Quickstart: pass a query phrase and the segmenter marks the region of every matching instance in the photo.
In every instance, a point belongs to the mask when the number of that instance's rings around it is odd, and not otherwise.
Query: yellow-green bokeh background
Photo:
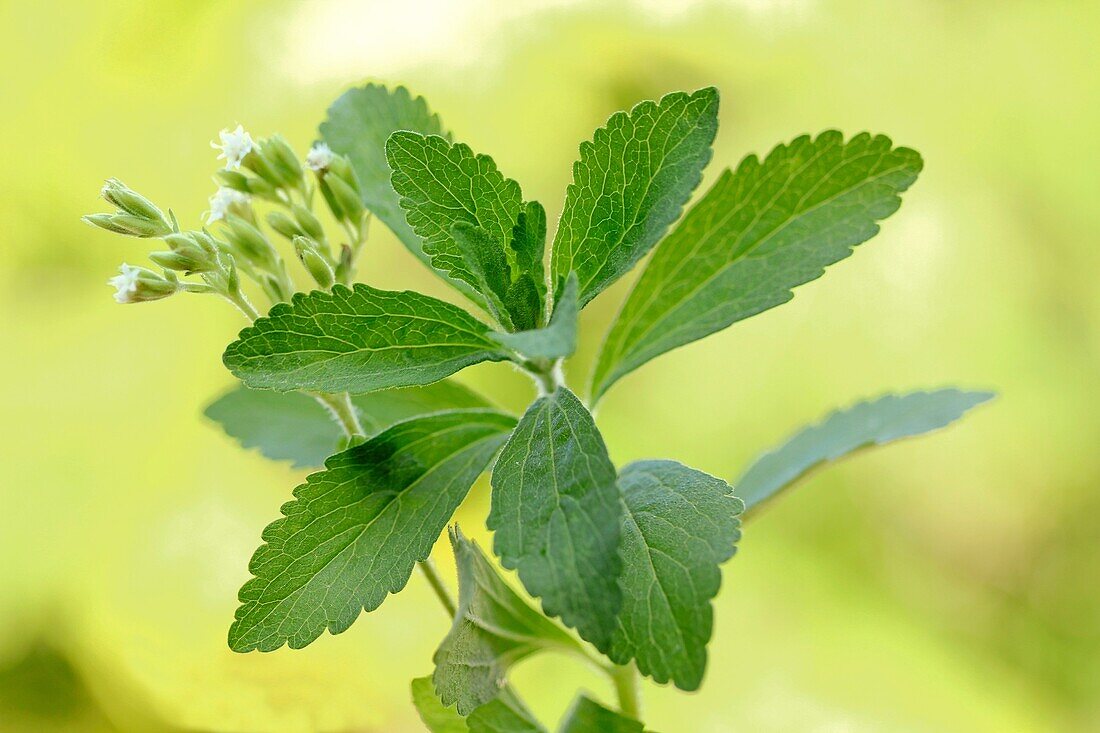
[[[117,307],[104,283],[120,261],[142,262],[148,244],[89,229],[77,217],[103,207],[96,197],[102,178],[116,175],[195,225],[210,193],[216,131],[240,121],[258,136],[280,131],[304,151],[330,100],[364,78],[407,84],[430,100],[459,138],[488,153],[555,216],[578,144],[611,112],[670,90],[716,84],[722,92],[721,126],[708,181],[724,166],[808,130],[881,131],[925,154],[926,170],[881,235],[780,308],[646,365],[611,391],[598,417],[615,461],[666,456],[731,479],[751,455],[835,406],[887,391],[954,384],[995,388],[1002,396],[947,432],[864,455],[818,475],[746,528],[741,550],[726,569],[707,681],[698,694],[647,686],[649,721],[664,733],[1100,731],[1100,246],[1100,109],[1095,66],[1100,4],[1084,1],[636,0],[632,2],[441,0],[290,2],[7,0],[0,4],[2,187],[0,198],[0,731],[420,731],[408,701],[407,680],[430,670],[430,654],[448,625],[419,578],[341,636],[324,636],[306,650],[235,656],[224,642],[250,553],[301,475],[241,451],[199,415],[205,402],[232,383],[218,356],[242,323],[222,302],[190,296],[142,306]],[[580,685],[606,697],[605,683],[567,661],[545,658],[520,667],[515,683],[549,719],[557,715]],[[375,285],[444,291],[379,227],[362,275]],[[583,316],[584,345],[568,372],[579,383],[624,287],[602,296]],[[462,378],[521,409],[531,388],[501,364],[470,369]],[[468,532],[484,533],[485,487],[478,487],[459,516]]]

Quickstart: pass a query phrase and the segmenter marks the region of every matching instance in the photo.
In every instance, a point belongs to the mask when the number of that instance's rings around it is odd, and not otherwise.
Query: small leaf
[[[499,322],[507,327],[512,327],[508,302],[511,272],[503,249],[485,229],[462,222],[457,222],[450,230],[458,252],[463,256],[464,262],[475,281],[475,287],[486,299],[489,313]]]
[[[273,460],[289,460],[295,468],[321,466],[327,457],[338,451],[344,435],[325,408],[310,396],[295,392],[279,393],[268,390],[255,390],[239,384],[210,404],[203,414],[217,423],[246,449],[257,448],[263,456]],[[491,407],[486,400],[471,390],[451,380],[443,380],[429,385],[380,391],[353,397],[362,426],[368,435],[373,435],[398,422],[417,416],[445,410]]]
[[[526,202],[520,213],[513,231],[511,247],[515,254],[515,259],[519,273],[528,274],[537,291],[539,303],[545,302],[546,290],[544,263],[544,254],[547,229],[546,213],[542,205],[536,201]]]
[[[387,159],[393,171],[391,180],[411,228],[423,240],[423,248],[435,268],[452,278],[464,282],[487,297],[491,294],[484,291],[484,276],[479,277],[478,267],[497,266],[515,255],[508,248],[523,202],[519,185],[499,172],[492,158],[486,155],[475,155],[467,145],[451,143],[442,137],[398,130],[392,134],[386,144]],[[499,260],[486,252],[479,253],[480,263],[471,262],[452,234],[456,223],[483,229],[485,241],[478,246],[503,256]],[[511,274],[506,268],[504,272],[489,272],[489,278],[511,283]]]
[[[585,696],[581,695],[575,701],[563,720],[558,733],[644,733],[644,724],[604,707]]]
[[[517,569],[522,583],[533,596],[540,597],[546,614],[560,619],[605,653],[609,648],[622,598],[616,581],[621,567],[617,554],[622,510],[618,498],[615,469],[590,414],[572,393],[563,387],[533,403],[503,449],[492,476],[492,506],[487,525],[494,531],[494,549],[506,568]]]
[[[430,676],[417,678],[412,680],[411,685],[412,701],[422,721],[430,733],[466,733],[470,730],[464,717],[452,707],[445,706],[435,693]]]
[[[717,594],[721,580],[719,566],[733,555],[740,533],[739,517],[744,507],[727,482],[670,460],[633,462],[621,471],[618,482],[625,512],[620,551],[623,567],[620,583],[624,599],[610,658],[621,665],[634,658],[640,671],[663,684],[672,679],[681,690],[698,690],[706,665],[706,646],[711,636],[713,616],[710,600]]]
[[[991,392],[965,392],[955,389],[943,389],[931,392],[915,392],[903,396],[888,395],[832,413],[821,422],[803,429],[781,445],[759,456],[735,483],[737,495],[743,499],[748,511],[771,498],[820,464],[841,458],[864,446],[881,445],[944,427],[961,418],[968,410],[994,397]]]
[[[475,543],[465,538],[457,528],[452,528],[450,536],[458,569],[459,601],[454,624],[434,656],[436,668],[433,679],[437,693],[445,705],[456,704],[459,713],[466,714],[496,698],[505,684],[508,668],[522,659],[541,650],[553,648],[580,652],[579,646],[573,638],[525,602],[504,580]]]
[[[329,292],[296,293],[291,303],[276,304],[269,314],[241,332],[238,339],[228,347],[223,357],[224,364],[249,387],[281,391],[298,390],[363,393],[387,388],[429,384],[470,365],[487,360],[497,361],[508,357],[488,336],[488,326],[454,305],[411,291],[391,292],[356,283],[353,290],[338,284]]]
[[[412,231],[399,204],[399,197],[391,185],[391,168],[386,158],[385,145],[391,133],[400,130],[447,137],[438,115],[432,113],[423,97],[413,97],[404,86],[390,90],[380,85],[368,84],[363,87],[350,89],[338,98],[328,110],[326,119],[320,126],[320,134],[333,151],[347,156],[359,180],[364,206],[387,226],[412,253],[431,267],[430,258],[424,253],[421,239]],[[465,283],[451,280],[454,285],[480,303],[475,293]],[[431,268],[446,279],[446,275]]]
[[[712,86],[690,94],[679,92],[667,95],[658,102],[641,102],[629,112],[617,112],[580,149],[580,158],[573,166],[573,182],[569,185],[553,248],[551,264],[554,288],[573,270],[578,274],[582,307],[606,287],[631,269],[659,240],[680,215],[682,208],[701,179],[701,173],[711,156],[711,145],[717,130],[718,93]]]
[[[879,232],[878,222],[899,209],[901,195],[915,180],[923,164],[918,153],[906,148],[894,148],[888,137],[860,134],[845,143],[840,132],[828,131],[813,139],[806,135],[774,149],[762,163],[754,156],[746,157],[735,173],[727,170],[658,247],[613,324],[594,371],[592,392],[594,401],[616,380],[658,355],[722,329],[734,323],[791,300],[793,288],[822,276],[826,267],[849,256],[853,248]]]
[[[376,609],[388,594],[400,591],[407,582],[415,563],[428,557],[431,547],[479,474],[485,469],[516,422],[511,417],[488,409],[439,413],[399,423],[366,442],[328,459],[324,471],[310,475],[294,492],[295,500],[280,508],[285,516],[267,527],[262,536],[266,543],[257,550],[248,567],[255,577],[239,591],[240,606],[228,637],[234,651],[271,651],[287,643],[293,648],[305,647],[327,629],[335,634],[346,630],[361,612]]]
[[[554,359],[568,357],[576,351],[579,311],[577,278],[575,273],[570,273],[555,307],[554,313],[548,326],[544,328],[516,333],[494,333],[490,336],[495,341],[528,357]]]

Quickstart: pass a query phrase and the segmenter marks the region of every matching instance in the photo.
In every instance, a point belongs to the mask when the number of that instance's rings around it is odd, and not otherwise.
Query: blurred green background
[[[1002,396],[948,431],[865,455],[816,476],[746,527],[741,550],[725,571],[707,682],[697,695],[648,685],[648,721],[665,733],[1100,731],[1100,295],[1099,116],[1095,65],[1100,3],[1059,1],[639,0],[628,2],[444,0],[278,2],[5,0],[0,6],[3,118],[0,408],[0,731],[421,731],[408,701],[408,678],[429,672],[431,651],[448,626],[420,579],[340,636],[324,636],[306,650],[235,656],[224,641],[250,553],[301,475],[240,450],[200,415],[205,404],[232,383],[219,354],[243,323],[223,302],[190,296],[139,306],[117,307],[104,283],[120,261],[143,262],[148,245],[87,228],[77,217],[105,207],[96,197],[103,178],[117,176],[195,225],[213,190],[211,137],[239,121],[260,137],[280,130],[304,153],[329,102],[364,78],[406,84],[429,100],[459,138],[493,157],[556,217],[580,142],[613,111],[672,90],[716,84],[722,92],[721,125],[708,181],[746,154],[825,127],[882,132],[924,153],[926,170],[881,235],[782,307],[654,361],[618,385],[600,407],[599,421],[615,461],[665,456],[731,479],[751,456],[834,407],[888,391],[954,384],[995,388]],[[548,657],[522,665],[514,680],[540,713],[554,720],[580,685],[606,698],[606,683],[571,663]],[[373,284],[451,295],[378,226],[360,276]],[[461,378],[519,410],[532,395],[525,381],[500,364],[471,368]],[[584,314],[584,346],[567,370],[580,383],[626,283],[599,298]],[[485,486],[478,486],[459,516],[468,533],[484,533]],[[442,542],[436,560],[452,573]]]

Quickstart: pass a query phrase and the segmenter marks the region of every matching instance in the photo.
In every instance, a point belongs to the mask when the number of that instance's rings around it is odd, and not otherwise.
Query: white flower
[[[235,205],[247,205],[251,199],[248,195],[230,188],[220,187],[216,193],[209,200],[211,208],[208,213],[206,223],[210,225],[217,221],[225,219],[231,207]]]
[[[305,161],[307,166],[315,172],[320,172],[327,169],[331,164],[335,156],[333,152],[327,144],[323,142],[319,142],[314,145],[307,155]]]
[[[234,170],[239,168],[242,161],[253,149],[253,141],[249,133],[243,129],[242,125],[238,124],[235,130],[231,131],[226,129],[219,132],[221,144],[211,141],[211,147],[221,150],[218,160],[225,159],[227,168]]]
[[[132,266],[124,263],[120,267],[120,274],[108,280],[108,284],[116,288],[116,292],[114,296],[115,301],[122,304],[135,302],[134,297],[137,291],[138,285],[138,279],[141,273],[141,268]]]

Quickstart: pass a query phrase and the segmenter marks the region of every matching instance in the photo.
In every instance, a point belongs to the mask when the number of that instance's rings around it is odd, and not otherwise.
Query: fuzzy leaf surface
[[[222,356],[226,367],[249,387],[280,391],[299,390],[364,393],[387,388],[429,384],[477,362],[507,358],[490,338],[487,326],[457,306],[411,291],[383,291],[358,283],[351,289],[338,284],[330,292],[318,291],[296,294],[291,302],[275,305],[269,314],[243,330]]]
[[[740,533],[739,517],[744,506],[726,481],[668,460],[650,460],[631,463],[620,472],[619,485],[624,511],[623,531],[619,551],[623,567],[620,582],[624,600],[610,657],[621,665],[634,658],[640,671],[663,684],[671,680],[683,690],[697,690],[703,678],[713,623],[711,600],[717,593],[721,582],[720,565],[733,556]]]
[[[644,727],[642,723],[624,716],[601,705],[582,695],[577,698],[563,720],[558,733],[643,733]]]
[[[206,417],[218,423],[227,434],[247,449],[255,448],[268,459],[292,461],[292,467],[321,467],[326,458],[339,450],[345,436],[326,409],[310,396],[294,392],[279,393],[268,390],[257,390],[238,385],[211,403],[203,413]],[[373,435],[398,422],[421,415],[455,409],[487,408],[491,406],[485,399],[468,388],[452,380],[443,380],[424,386],[383,390],[353,397],[352,401],[357,411],[361,424],[368,435]]]
[[[362,444],[327,459],[324,471],[313,474],[293,492],[295,499],[280,508],[284,516],[263,530],[264,544],[255,553],[248,567],[255,577],[244,585],[238,597],[241,603],[228,637],[234,651],[271,651],[285,644],[300,649],[314,640],[326,629],[335,634],[346,630],[362,611],[375,610],[389,593],[397,593],[407,583],[415,562],[425,559],[448,520],[516,424],[513,417],[491,410],[467,410],[439,413],[399,423]]]
[[[774,149],[762,163],[755,155],[744,159],[735,172],[727,170],[656,250],[612,326],[594,371],[592,397],[596,399],[621,377],[660,354],[720,330],[736,322],[791,300],[793,288],[822,276],[826,267],[851,255],[852,249],[879,232],[879,222],[900,208],[900,195],[915,181],[923,163],[915,150],[893,146],[889,138],[862,133],[845,142],[840,131],[827,131],[814,138],[805,135]]]
[[[505,684],[507,671],[511,665],[536,652],[552,647],[580,651],[574,639],[523,600],[503,579],[478,546],[453,528],[450,534],[458,571],[459,599],[454,624],[434,656],[435,670],[432,680],[444,705],[456,705],[459,713],[466,714],[496,698]]]
[[[466,718],[459,714],[454,706],[445,706],[435,693],[432,678],[428,676],[414,679],[411,685],[414,705],[430,733],[545,733],[545,729],[536,721],[531,713],[511,690],[506,688],[494,699],[476,709]]]
[[[577,348],[579,308],[578,297],[578,282],[575,273],[570,273],[556,304],[550,323],[544,328],[514,333],[492,333],[493,340],[528,357],[554,359],[571,356]]]
[[[944,427],[961,418],[966,412],[995,396],[989,392],[968,392],[950,388],[928,392],[915,392],[904,395],[888,395],[831,413],[820,423],[804,428],[782,444],[756,458],[735,483],[736,492],[749,510],[771,498],[820,464],[839,459],[863,447],[886,444],[900,439],[925,433]]]
[[[523,203],[519,184],[502,176],[491,157],[475,153],[466,145],[452,143],[438,135],[424,135],[409,131],[397,131],[391,135],[386,145],[387,159],[393,171],[391,180],[410,227],[423,242],[423,248],[434,267],[488,297],[490,293],[484,292],[487,267],[503,270],[488,272],[488,279],[510,282],[509,260],[515,258],[509,247]],[[456,241],[453,230],[456,225],[475,227],[485,233],[480,247],[491,251],[479,252],[477,262],[471,261],[469,252]]]
[[[586,407],[567,389],[563,387],[535,401],[523,416],[501,454],[492,476],[492,505],[487,525],[494,531],[494,549],[506,568],[516,569],[529,594],[541,598],[545,614],[558,617],[605,653],[610,646],[622,600],[617,581],[621,565],[617,553],[622,517],[615,472],[604,443]]]
[[[658,101],[643,101],[628,112],[617,112],[580,147],[580,157],[573,167],[573,182],[569,185],[550,260],[554,288],[573,270],[579,276],[579,300],[582,307],[606,287],[630,270],[660,239],[680,215],[682,208],[701,180],[702,170],[710,160],[712,143],[717,130],[718,92],[712,86],[690,94],[683,92],[668,94]]]

